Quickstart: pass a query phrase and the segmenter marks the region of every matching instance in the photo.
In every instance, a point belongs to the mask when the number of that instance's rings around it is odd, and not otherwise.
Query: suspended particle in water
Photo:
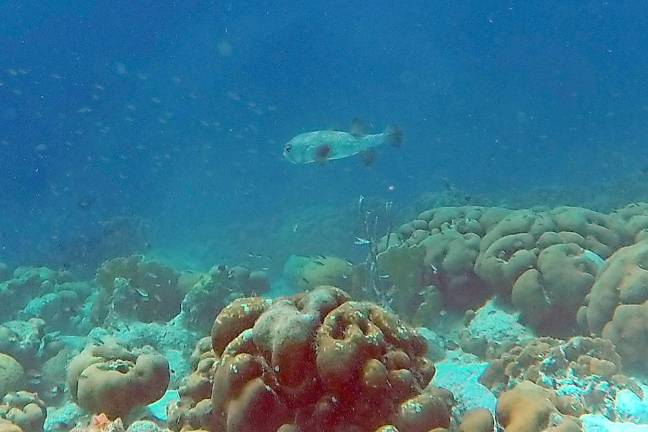
[[[121,62],[117,62],[116,64],[115,62],[115,70],[118,75],[126,75],[127,73],[126,65],[125,64]]]
[[[224,57],[228,57],[232,55],[232,50],[233,52],[232,46],[227,40],[223,39],[222,39],[217,42],[217,50],[219,54],[220,55]]]

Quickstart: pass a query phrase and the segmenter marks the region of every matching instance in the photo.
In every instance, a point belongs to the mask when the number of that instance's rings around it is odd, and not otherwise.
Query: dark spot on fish
[[[321,261],[316,260],[314,261],[313,262],[318,265],[322,266],[326,265]]]
[[[316,160],[320,162],[324,162],[327,161],[330,155],[331,151],[331,146],[328,144],[323,144],[316,148],[315,152],[315,156]]]
[[[310,281],[307,279],[303,277],[302,276],[301,280],[308,284],[310,284]]]

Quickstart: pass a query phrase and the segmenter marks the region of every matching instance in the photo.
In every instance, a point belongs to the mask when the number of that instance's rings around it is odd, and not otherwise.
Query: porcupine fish
[[[375,157],[375,148],[387,144],[398,147],[402,142],[402,132],[397,126],[388,126],[383,133],[375,134],[364,134],[360,122],[354,119],[351,132],[324,130],[302,133],[293,138],[284,145],[283,154],[288,161],[295,164],[323,163],[332,160],[341,159],[360,154],[366,165],[371,164]]]

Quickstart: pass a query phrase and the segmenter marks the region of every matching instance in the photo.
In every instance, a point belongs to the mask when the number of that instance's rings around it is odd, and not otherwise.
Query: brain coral
[[[417,218],[403,225],[393,234],[381,240],[377,261],[378,272],[387,288],[392,288],[391,303],[396,311],[421,323],[427,322],[416,317],[433,314],[443,305],[463,309],[479,305],[493,291],[513,303],[527,323],[545,334],[565,335],[573,334],[576,328],[576,314],[590,290],[604,259],[631,240],[632,234],[619,214],[609,215],[578,207],[559,207],[549,210],[511,210],[495,207],[491,208],[469,206],[465,207],[442,207],[422,212]]]
[[[611,340],[617,348],[624,361],[629,367],[639,369],[643,371],[648,371],[648,366],[646,362],[648,358],[648,300],[639,305],[621,305],[616,308],[613,317],[611,321],[605,325],[602,333],[602,337]]]
[[[528,381],[523,381],[513,389],[502,394],[498,400],[496,411],[497,420],[505,432],[582,432],[581,424],[571,416],[572,412],[568,408],[569,402],[558,396],[553,392]]]
[[[200,373],[195,371],[193,391],[203,397],[205,383],[211,381],[211,397],[190,403],[190,415],[176,415],[175,429],[194,430],[200,428],[214,432],[227,431],[376,431],[380,430],[424,432],[450,424],[446,393],[427,387],[434,374],[434,367],[425,357],[426,343],[413,329],[399,320],[397,316],[372,303],[351,301],[345,291],[323,285],[310,292],[270,302],[259,298],[239,299],[224,308],[215,320],[212,332],[212,354],[207,354],[204,343],[195,356]]]
[[[641,202],[639,203],[632,203],[623,208],[616,210],[613,214],[622,220],[627,231],[635,243],[643,240],[648,239],[648,203]]]
[[[464,307],[477,304],[491,291],[487,283],[475,274],[474,267],[480,248],[481,239],[490,229],[510,211],[505,209],[495,207],[491,208],[471,206],[464,207],[441,207],[421,212],[416,219],[401,226],[390,239],[389,244],[412,254],[418,261],[418,267],[415,272],[416,284],[404,283],[406,279],[393,277],[391,281],[395,286],[396,292],[395,297],[397,302],[430,303],[424,297],[431,297],[428,292],[432,286],[442,294],[442,303],[447,306]],[[379,271],[390,276],[399,263],[393,263],[388,251],[384,251],[387,241],[382,239],[380,257],[384,263],[379,262]],[[405,316],[412,316],[411,308],[396,308],[397,311]],[[417,258],[421,249],[423,257]],[[419,298],[419,289],[423,298]]]
[[[579,311],[578,318],[580,325],[594,335],[601,335],[612,340],[627,366],[648,370],[645,361],[648,355],[648,241],[643,241],[634,245],[622,248],[609,258],[604,269],[595,282],[584,306]]]
[[[136,407],[149,404],[159,399],[164,395],[170,380],[169,364],[164,357],[150,350],[136,353],[114,343],[107,343],[100,345],[89,345],[71,361],[68,367],[68,387],[73,398],[78,405],[93,413],[105,413],[109,418],[125,417]]]
[[[23,391],[7,394],[0,404],[0,418],[9,421],[14,425],[27,432],[42,432],[47,413],[45,403],[34,393]]]
[[[517,210],[508,214],[482,238],[480,253],[475,265],[475,273],[491,284],[500,295],[511,300],[522,313],[523,318],[534,327],[546,333],[557,334],[570,334],[575,324],[576,313],[593,284],[602,260],[608,257],[628,240],[628,234],[618,218],[589,210],[575,207],[560,207],[549,211]]]
[[[24,371],[21,365],[12,357],[6,354],[0,353],[0,397],[1,397],[8,393],[17,389],[22,384],[24,377]]]

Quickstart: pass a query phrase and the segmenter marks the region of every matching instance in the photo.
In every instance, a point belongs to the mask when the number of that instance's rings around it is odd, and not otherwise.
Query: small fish
[[[78,208],[82,209],[83,210],[87,210],[91,208],[94,204],[95,202],[95,197],[88,195],[87,195],[80,197],[77,203]]]
[[[254,252],[248,252],[247,255],[250,258],[258,259],[262,259],[270,261],[272,261],[272,258],[266,255],[259,254]]]
[[[141,288],[137,287],[134,288],[134,289],[137,293],[137,294],[146,299],[148,299],[149,295],[149,293],[145,290]]]
[[[293,164],[323,163],[332,160],[342,159],[360,154],[366,165],[370,165],[375,159],[375,148],[384,144],[389,144],[393,146],[400,146],[402,139],[402,133],[400,129],[394,126],[389,126],[383,133],[366,135],[362,132],[358,121],[354,121],[354,125],[351,132],[325,130],[303,133],[292,138],[283,148],[283,156]]]
[[[358,237],[355,237],[354,240],[354,244],[357,245],[364,245],[372,243],[370,241],[370,240]]]

